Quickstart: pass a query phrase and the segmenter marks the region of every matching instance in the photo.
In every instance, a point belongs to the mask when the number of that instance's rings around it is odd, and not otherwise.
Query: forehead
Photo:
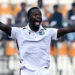
[[[40,13],[41,15],[41,11],[38,9],[34,9],[32,10],[31,10],[30,14]]]

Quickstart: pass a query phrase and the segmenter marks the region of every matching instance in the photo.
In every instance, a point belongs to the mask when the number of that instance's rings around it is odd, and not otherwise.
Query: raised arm
[[[1,21],[0,24],[0,30],[4,31],[6,33],[10,36],[11,34],[11,27],[2,23]]]
[[[71,26],[71,27],[58,29],[57,37],[59,38],[60,37],[68,33],[75,32],[75,26]]]

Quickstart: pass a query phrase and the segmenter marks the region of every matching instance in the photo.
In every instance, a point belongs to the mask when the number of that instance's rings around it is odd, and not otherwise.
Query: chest
[[[48,35],[50,34],[45,31],[44,33],[40,33],[30,32],[24,32],[20,34],[17,41],[18,41],[19,46],[24,47],[22,46],[28,47],[26,46],[37,47],[41,46],[42,48],[42,46],[46,47],[50,44],[51,40],[51,35]]]

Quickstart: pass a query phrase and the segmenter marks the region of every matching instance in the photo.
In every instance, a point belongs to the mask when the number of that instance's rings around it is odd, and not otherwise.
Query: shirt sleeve
[[[17,27],[12,27],[11,34],[10,38],[11,36],[11,38],[16,40],[18,36],[19,32],[19,28]]]
[[[57,36],[58,29],[54,28],[53,27],[51,31],[52,33],[52,37],[51,35],[52,40],[57,40],[58,39]]]

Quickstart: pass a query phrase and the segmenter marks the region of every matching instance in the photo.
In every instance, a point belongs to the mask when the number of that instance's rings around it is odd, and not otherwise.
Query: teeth
[[[35,22],[36,25],[39,25],[39,22]]]

